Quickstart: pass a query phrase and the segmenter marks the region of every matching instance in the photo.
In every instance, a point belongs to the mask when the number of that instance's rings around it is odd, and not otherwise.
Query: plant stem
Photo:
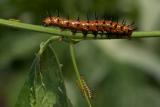
[[[43,42],[41,42],[40,47],[40,51],[39,49],[38,55],[41,55],[45,49],[48,45],[48,44],[52,42],[60,39],[60,37],[52,37],[54,36],[51,37],[47,40]]]
[[[62,30],[58,28],[46,27],[39,25],[35,25],[23,23],[19,21],[14,20],[10,20],[0,19],[0,24],[5,26],[9,26],[11,27],[23,29],[28,30],[39,32],[51,34],[55,36],[58,36],[69,37],[73,39],[84,39],[84,36],[82,33],[77,33],[74,35],[73,36],[72,32],[68,31],[60,31]],[[148,32],[133,32],[132,34],[132,38],[138,38],[153,37],[160,37],[160,31],[152,31]],[[85,39],[95,39],[93,34],[88,34],[86,38]],[[97,36],[97,39],[108,39],[106,38],[102,38],[99,36]],[[111,39],[118,39],[116,38],[108,38]]]
[[[82,84],[82,82],[80,76],[80,72],[79,74],[78,68],[76,62],[75,55],[74,44],[72,43],[70,43],[70,51],[71,57],[73,64],[74,70],[76,74],[76,76],[80,85],[80,86],[83,90],[84,88]],[[84,90],[84,96],[87,102],[89,107],[93,107],[92,106],[86,92]]]

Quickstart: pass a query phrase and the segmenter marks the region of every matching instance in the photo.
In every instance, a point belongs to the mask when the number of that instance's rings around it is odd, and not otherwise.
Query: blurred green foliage
[[[150,39],[124,40],[84,41],[76,45],[76,50],[79,70],[85,77],[91,87],[96,90],[93,101],[93,107],[159,107],[160,105],[160,52],[159,48],[160,42],[159,38],[152,38]],[[90,19],[94,19],[94,13],[96,12],[100,19],[104,16],[109,16],[118,18],[120,22],[124,17],[129,23],[133,21],[136,23],[137,30],[142,30],[146,31],[159,30],[160,26],[159,15],[159,1],[155,0],[121,0],[123,1],[115,0],[44,0],[34,0],[30,1],[26,0],[1,0],[0,3],[1,18],[10,19],[17,19],[27,23],[39,24],[40,25],[43,18],[48,16],[49,14],[53,15],[57,15],[57,10],[60,10],[60,16],[76,19],[79,15],[81,19],[86,19],[86,15],[89,14]],[[23,84],[32,62],[39,48],[40,43],[48,38],[45,34],[27,31],[0,26],[0,98],[0,107],[13,107],[16,101],[17,96]],[[75,76],[69,54],[68,45],[61,45],[55,44],[58,55],[63,66],[63,73],[66,79],[67,94],[75,107],[85,107],[86,105],[84,100],[80,94],[75,82]]]

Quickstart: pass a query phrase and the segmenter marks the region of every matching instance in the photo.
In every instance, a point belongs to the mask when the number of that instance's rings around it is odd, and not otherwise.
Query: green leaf
[[[49,43],[48,41],[46,42],[41,44],[41,48],[38,55],[36,57],[31,68],[31,72],[30,72],[22,89],[17,100],[16,106],[14,107],[72,107],[72,106],[68,98],[67,99],[66,91],[62,74],[60,63],[53,48]]]

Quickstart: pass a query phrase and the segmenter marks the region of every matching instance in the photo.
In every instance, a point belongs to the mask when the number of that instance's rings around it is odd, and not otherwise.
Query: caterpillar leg
[[[82,37],[86,38],[88,33],[87,31],[84,31],[82,32],[84,36]]]
[[[91,32],[93,33],[95,40],[97,37],[98,32],[96,31]]]
[[[78,32],[75,30],[70,31],[72,32],[72,35],[74,35]]]

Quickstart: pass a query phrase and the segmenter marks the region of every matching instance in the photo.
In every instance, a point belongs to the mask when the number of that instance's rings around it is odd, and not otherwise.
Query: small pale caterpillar
[[[85,92],[87,94],[88,98],[92,99],[93,97],[92,91],[91,90],[82,76],[80,78],[82,82],[82,88],[80,85],[79,81],[77,81],[79,89],[80,89],[83,96],[85,95]]]

